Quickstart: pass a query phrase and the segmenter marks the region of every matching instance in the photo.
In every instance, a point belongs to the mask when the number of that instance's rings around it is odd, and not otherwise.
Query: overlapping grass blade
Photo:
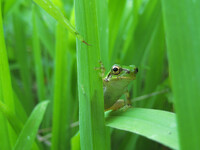
[[[1,10],[1,4],[0,5],[0,41],[0,90],[1,90],[0,94],[1,102],[3,98],[5,104],[9,107],[9,111],[15,114],[15,107],[13,95],[13,91],[12,89],[10,73],[9,68],[7,54],[4,38],[3,24]],[[9,139],[6,139],[10,141],[9,142],[10,147],[12,147],[16,139],[15,134],[11,126],[10,126],[7,121],[6,124],[8,129]],[[5,126],[4,126],[6,130],[7,130]],[[1,0],[0,2],[1,3]]]
[[[108,44],[109,37],[109,25],[108,18],[109,20],[108,12],[108,8],[107,1],[105,0],[100,0],[102,1],[97,1],[97,16],[98,22],[99,40],[100,44],[101,58],[105,68],[108,69],[109,66],[110,68],[109,59],[109,42]]]
[[[176,125],[175,114],[172,113],[159,110],[147,109],[137,108],[133,108],[135,109],[130,109],[125,112],[112,112],[107,114],[106,117],[106,125],[115,128],[122,130],[129,131],[146,137],[150,139],[154,140],[174,149],[179,149],[177,131]]]
[[[71,149],[74,150],[80,150],[81,149],[80,144],[80,133],[79,132],[75,134],[71,139]]]
[[[71,136],[70,130],[70,126],[71,112],[69,112],[73,109],[71,108],[72,100],[71,93],[70,87],[71,89],[71,78],[70,80],[71,75],[70,73],[72,62],[71,55],[69,51],[67,46],[67,32],[65,28],[61,25],[59,23],[57,27],[56,46],[56,50],[55,75],[54,86],[55,84],[54,93],[54,99],[53,120],[53,135],[54,135],[52,139],[52,149],[61,149],[59,150],[69,149],[70,145],[70,134]]]
[[[200,71],[199,67],[200,61],[200,25],[199,14],[200,16],[200,1],[196,1],[184,0],[180,2],[172,0],[162,1],[163,6],[164,20],[165,29],[167,40],[167,46],[169,61],[169,69],[171,77],[173,94],[174,94],[175,105],[175,109],[177,113],[178,128],[180,141],[180,147],[182,150],[195,149],[195,150],[200,149],[200,145],[199,141],[200,137],[200,116],[199,118],[200,110]]]
[[[109,59],[110,61],[113,56],[111,55],[114,55],[115,52],[114,45],[120,41],[116,41],[119,31],[120,25],[125,8],[126,2],[125,0],[124,1],[118,0],[111,0],[108,2],[109,14]],[[120,10],[119,8],[120,5]],[[112,61],[111,63],[113,63]]]
[[[81,35],[77,32],[75,28],[70,22],[62,13],[52,2],[53,1],[47,0],[34,0],[34,2],[38,4],[41,7],[47,12],[55,19],[67,29],[82,42],[87,44],[86,42]]]
[[[0,101],[0,110],[8,121],[9,121],[10,124],[16,133],[19,134],[21,129],[22,129],[23,125],[21,121],[20,123],[20,120],[17,119],[16,115],[11,112],[5,104]]]
[[[15,133],[13,133],[13,136],[15,136],[15,134],[19,136],[20,132],[21,132],[24,125],[22,121],[19,118],[19,117],[12,113],[6,105],[0,101],[0,113],[1,111],[4,116],[4,119],[5,117],[7,121],[8,119],[9,125],[11,126]],[[11,145],[10,144],[11,143],[8,143],[8,140],[9,139],[4,139],[7,141],[6,143],[2,143],[1,147],[5,146],[5,149],[10,149],[9,147],[13,146]],[[34,150],[38,150],[38,147],[36,143],[34,143],[33,148]],[[9,138],[6,132],[7,128],[4,132],[4,138],[7,138],[5,137]],[[25,114],[25,110],[23,113]],[[9,128],[10,130],[11,128],[9,126]],[[8,146],[5,144],[9,144]],[[18,103],[17,106],[19,106]],[[3,138],[2,142],[4,140]],[[21,108],[20,106],[19,108]],[[4,127],[3,125],[2,127]],[[6,121],[5,122],[6,124]]]
[[[53,135],[52,141],[52,145],[51,149],[54,150],[59,149],[61,150],[70,149],[70,138],[71,136],[70,123],[72,116],[71,117],[72,103],[73,101],[71,91],[71,80],[72,60],[72,56],[69,50],[70,50],[68,46],[68,33],[66,29],[59,23],[56,28],[56,48],[55,67],[55,71],[54,86],[55,84],[54,92],[54,96],[53,117],[53,128],[52,132],[54,136]],[[56,4],[60,4],[60,9],[62,9],[62,4],[59,0],[52,1]]]
[[[40,45],[40,41],[38,35],[38,30],[35,17],[36,16],[35,7],[33,4],[32,21],[33,21],[33,48],[34,56],[35,68],[36,76],[37,88],[37,92],[39,101],[43,101],[45,98],[45,94],[44,77],[42,62],[42,59]]]
[[[40,10],[40,8],[35,7],[35,20],[37,27],[38,32],[37,33],[38,35],[42,45],[44,45],[45,49],[47,50],[47,54],[51,56],[51,58],[54,58],[54,50],[55,46],[54,37],[55,33],[54,32],[53,27],[55,27],[55,20],[44,11]],[[34,3],[33,5],[35,5]]]
[[[19,136],[13,149],[14,150],[29,150],[31,149],[34,142],[35,137],[36,137],[39,126],[42,120],[48,104],[49,103],[48,101],[44,101],[44,102],[39,103],[34,109],[24,126]]]
[[[19,65],[19,69],[20,77],[22,82],[21,84],[23,85],[21,89],[23,91],[24,95],[24,97],[21,101],[28,115],[30,113],[34,106],[33,96],[32,91],[32,79],[30,67],[30,63],[28,55],[27,46],[26,42],[27,42],[26,38],[26,34],[24,29],[25,23],[20,16],[20,12],[17,10],[16,9],[15,14],[13,17],[14,35],[15,39],[16,39],[14,43],[15,45],[14,49],[14,53],[16,57],[17,62]]]

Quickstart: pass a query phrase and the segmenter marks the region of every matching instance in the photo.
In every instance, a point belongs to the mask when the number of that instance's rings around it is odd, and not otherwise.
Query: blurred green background
[[[61,150],[72,149],[74,150],[87,147],[82,137],[80,140],[79,129],[79,107],[84,111],[89,108],[85,105],[79,105],[78,90],[77,72],[84,70],[84,65],[93,66],[81,60],[81,53],[89,53],[87,56],[103,62],[107,73],[113,64],[129,65],[133,64],[139,67],[139,73],[136,80],[130,84],[129,89],[133,105],[133,109],[126,113],[110,115],[106,120],[106,134],[96,135],[105,140],[105,147],[94,140],[90,142],[93,147],[88,149],[96,149],[131,150],[164,150],[171,149],[200,150],[200,117],[200,71],[199,67],[200,61],[200,1],[188,0],[177,1],[171,0],[56,0],[37,0],[33,1],[17,0],[1,0],[0,37],[0,135],[0,150],[20,149]],[[99,39],[94,42],[90,41],[86,34],[95,33]],[[83,126],[85,133],[90,130],[96,136],[95,129]],[[98,115],[87,122],[93,121],[98,126]],[[135,126],[135,120],[130,120],[134,118],[144,121]],[[95,52],[96,41],[99,45],[96,56]],[[73,26],[64,20],[64,15]],[[79,40],[84,40],[90,45],[87,45]],[[90,47],[95,53],[90,55]],[[78,32],[74,29],[76,17],[76,28]],[[89,13],[94,13],[90,19]],[[125,118],[130,115],[125,121],[120,116]],[[164,131],[169,132],[166,137]],[[93,139],[91,135],[84,135]],[[79,52],[75,49],[80,46]],[[154,112],[153,108],[160,110]],[[83,63],[77,67],[77,63]],[[90,112],[93,113],[93,105]],[[103,114],[102,109],[99,114]]]

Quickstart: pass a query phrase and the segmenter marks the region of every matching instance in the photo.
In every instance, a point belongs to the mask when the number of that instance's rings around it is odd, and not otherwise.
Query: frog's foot
[[[104,111],[113,110],[114,111],[119,109],[123,107],[124,105],[125,107],[125,103],[123,99],[120,99],[109,108]]]
[[[133,106],[129,105],[131,104],[126,104],[126,106],[125,104],[123,108],[122,106],[119,110],[121,111],[125,111]]]

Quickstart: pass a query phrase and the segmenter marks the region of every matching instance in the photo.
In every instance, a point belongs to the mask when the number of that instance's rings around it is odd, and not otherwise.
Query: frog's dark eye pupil
[[[113,69],[114,72],[118,71],[118,68],[116,67],[114,68]]]

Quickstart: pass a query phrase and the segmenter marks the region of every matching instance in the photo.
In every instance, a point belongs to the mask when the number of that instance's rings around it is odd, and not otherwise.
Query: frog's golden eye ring
[[[112,68],[112,71],[114,75],[118,75],[120,73],[121,69],[119,66],[114,65]]]

